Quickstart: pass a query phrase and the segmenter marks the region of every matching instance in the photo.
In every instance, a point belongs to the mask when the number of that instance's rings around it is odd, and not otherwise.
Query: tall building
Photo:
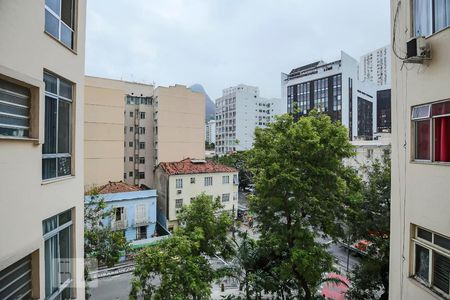
[[[282,108],[280,99],[273,98],[271,99],[262,98],[259,94],[259,88],[241,84],[237,86],[224,89],[222,97],[216,100],[216,139],[215,150],[218,155],[222,155],[230,152],[246,150],[250,149],[253,145],[254,133],[256,127],[265,127],[268,123],[273,121],[275,116],[281,114]]]
[[[375,50],[361,57],[359,67],[359,79],[364,81],[365,80],[373,82],[376,84],[377,96],[377,132],[391,133],[391,51],[390,49],[391,45],[386,46]]]
[[[214,120],[210,120],[207,124],[206,122],[205,128],[206,142],[215,144],[216,142],[216,121]]]
[[[83,258],[84,254],[83,227],[83,147],[85,32],[86,0],[13,1],[1,1],[0,6],[0,129],[0,202],[2,209],[0,221],[1,234],[0,257],[0,299],[84,299]]]
[[[307,115],[314,107],[320,112],[325,112],[335,121],[340,121],[349,131],[349,136],[352,140],[356,139],[371,140],[376,129],[376,89],[375,84],[369,81],[358,81],[358,62],[353,58],[344,52],[341,52],[341,59],[328,63],[321,61],[316,62],[293,69],[289,74],[281,73],[281,81],[282,99],[287,105],[287,112],[297,117]]]
[[[154,169],[160,161],[176,161],[188,157],[198,157],[203,160],[205,156],[204,111],[204,94],[194,92],[182,85],[154,88],[153,85],[109,79],[92,77],[86,77],[86,102],[85,109],[86,113],[85,128],[86,133],[85,142],[86,188],[110,182],[124,180],[127,184],[150,187],[154,187]]]
[[[446,1],[408,1],[392,0],[391,5],[393,50],[392,77],[392,97],[396,103],[392,107],[392,150],[391,234],[390,239],[390,274],[389,293],[390,299],[406,300],[450,299],[450,135],[450,42],[450,3]]]

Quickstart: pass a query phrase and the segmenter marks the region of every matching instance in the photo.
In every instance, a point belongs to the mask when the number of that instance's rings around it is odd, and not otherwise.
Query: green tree
[[[84,206],[85,219],[84,230],[84,244],[85,258],[95,258],[99,265],[105,265],[110,267],[117,263],[124,252],[128,251],[130,247],[124,236],[122,231],[113,231],[110,227],[103,224],[104,219],[112,216],[112,210],[107,209],[103,198],[94,189],[90,194],[90,199]]]
[[[357,239],[364,239],[370,242],[367,255],[363,257],[361,263],[351,274],[352,287],[349,292],[349,296],[353,299],[388,299],[389,285],[389,249],[390,227],[390,210],[391,174],[390,157],[387,153],[381,161],[375,161],[375,163],[367,168],[367,180],[364,184],[363,189],[363,200],[357,207],[355,216],[351,221],[349,225],[352,235]]]
[[[219,200],[206,195],[202,193],[192,201],[190,205],[184,206],[178,217],[181,226],[175,230],[174,234],[157,245],[145,248],[137,256],[131,295],[132,300],[141,295],[146,299],[181,299],[208,299],[211,292],[211,285],[214,280],[223,276],[224,270],[213,270],[207,258],[219,255],[225,258],[231,256],[232,250],[230,245],[229,232],[231,228],[232,222],[228,212],[224,212]],[[156,284],[154,280],[159,280],[161,284]]]
[[[325,235],[335,238],[343,236],[344,231],[342,225],[348,210],[358,198],[358,178],[354,171],[344,166],[343,159],[353,156],[353,146],[349,143],[347,130],[341,124],[332,122],[328,116],[312,111],[309,116],[302,117],[296,122],[291,116],[283,115],[264,129],[256,129],[255,134],[254,149],[251,150],[249,162],[256,186],[256,195],[250,199],[250,208],[256,215],[257,226],[261,234],[260,242],[272,249],[274,264],[270,271],[277,280],[275,286],[267,285],[267,289],[277,293],[281,290],[282,294],[308,300],[313,298],[326,272],[332,270],[333,259],[323,246],[315,241],[316,236]]]

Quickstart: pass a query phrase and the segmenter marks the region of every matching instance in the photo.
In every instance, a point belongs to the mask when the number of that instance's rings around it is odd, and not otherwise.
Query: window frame
[[[411,252],[413,256],[411,262],[410,277],[429,289],[435,293],[446,299],[450,299],[450,292],[448,293],[444,292],[434,285],[434,257],[435,253],[436,253],[450,259],[450,250],[442,247],[434,243],[435,235],[438,235],[450,240],[450,238],[438,233],[420,226],[413,225],[413,234],[411,238],[411,244],[412,250]],[[428,278],[429,282],[426,282],[417,276],[415,275],[416,271],[416,244],[428,250],[429,252],[429,263]],[[431,242],[418,236],[418,230],[421,229],[431,233],[432,234],[432,238]],[[450,288],[450,282],[449,284],[449,290]]]
[[[176,178],[175,181],[175,185],[176,189],[182,189],[183,187],[183,178]]]
[[[78,0],[73,0],[72,5],[73,28],[67,24],[62,20],[62,1],[64,0],[59,0],[60,5],[59,10],[59,16],[51,7],[47,6],[44,0],[44,33],[52,38],[77,55],[77,36],[78,30],[77,32],[78,24]],[[45,14],[47,11],[54,17],[58,20],[58,38],[51,33],[46,30],[45,25],[46,23],[45,18]],[[70,47],[62,41],[61,32],[62,24],[70,30],[72,34],[72,47]]]

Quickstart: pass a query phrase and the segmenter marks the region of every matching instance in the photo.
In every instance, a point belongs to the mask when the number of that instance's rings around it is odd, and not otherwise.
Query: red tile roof
[[[199,160],[187,158],[178,162],[161,162],[159,165],[167,174],[172,175],[192,174],[207,173],[221,173],[238,172],[238,170],[232,167],[227,166],[215,163],[215,162],[207,160]]]
[[[136,186],[130,185],[121,181],[117,182],[109,182],[109,183],[99,187],[98,189],[98,193],[101,194],[119,193],[124,192],[129,192],[142,190],[140,188]]]

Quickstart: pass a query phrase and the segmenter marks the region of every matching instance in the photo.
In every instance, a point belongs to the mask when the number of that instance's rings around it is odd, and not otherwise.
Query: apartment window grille
[[[414,32],[415,36],[426,36],[430,35],[447,27],[450,26],[450,2],[447,0],[413,0],[413,16]]]
[[[445,102],[440,102],[418,106],[412,108],[412,119],[415,139],[414,152],[415,150],[414,156],[415,160],[420,160],[440,162],[450,162],[450,101],[443,101]]]
[[[178,209],[182,208],[183,204],[183,199],[176,199],[175,202],[175,208]]]
[[[204,186],[212,186],[213,182],[213,181],[212,177],[205,177],[204,180]]]
[[[147,226],[141,226],[136,228],[136,240],[138,240],[147,239]]]
[[[223,194],[222,195],[222,202],[229,202],[230,198],[230,194],[229,193],[225,193]]]
[[[414,237],[412,238],[413,256],[413,274],[415,279],[424,285],[446,298],[450,297],[450,238],[420,227],[416,226],[415,227]]]
[[[70,49],[74,49],[74,43],[75,21],[76,11],[75,4],[76,0],[45,0],[45,32],[46,32],[58,40]]]
[[[182,178],[178,178],[177,180],[176,178],[176,188],[179,189],[183,188],[183,180]]]
[[[71,175],[72,129],[72,112],[73,84],[54,75],[48,73],[44,73],[45,91],[45,137],[42,149],[42,178],[45,180],[57,177]]]
[[[29,89],[2,79],[0,79],[0,136],[29,137],[30,123],[30,91]]]
[[[193,184],[195,184],[195,177],[191,177],[190,179],[190,183]]]
[[[229,184],[229,176],[222,176],[222,183],[225,184]]]
[[[46,299],[71,299],[71,294],[72,272],[73,267],[72,260],[72,247],[73,243],[72,238],[72,214],[71,210],[69,210],[43,221],[44,254],[45,286],[45,293]]]
[[[139,149],[145,149],[145,142],[140,142],[139,145]]]

